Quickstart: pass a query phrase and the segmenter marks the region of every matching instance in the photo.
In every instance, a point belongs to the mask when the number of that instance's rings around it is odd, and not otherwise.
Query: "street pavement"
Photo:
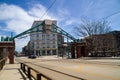
[[[86,80],[120,80],[120,61],[119,59],[115,60],[111,59],[86,59],[88,60],[80,59],[68,59],[54,56],[42,56],[44,57],[40,57],[35,59],[30,59],[26,57],[15,58],[17,59],[15,60],[20,59],[24,61],[24,62],[28,62],[42,66],[47,67],[51,69],[56,70],[60,72],[64,73],[78,77],[79,77]],[[15,64],[10,64],[7,62],[3,69],[3,70],[0,71],[0,80],[28,80],[26,76],[27,75],[24,75],[20,69],[20,65],[19,63],[15,61]],[[59,77],[61,76],[56,76],[54,73],[54,76]],[[48,72],[51,76],[53,74],[51,74]]]
[[[82,78],[86,80],[120,80],[120,64],[119,66],[120,60],[104,60],[100,59],[99,61],[99,59],[95,60],[96,59],[92,60],[93,59],[89,60],[75,59],[67,59],[57,58],[53,57],[52,59],[44,58],[46,59],[42,58],[33,59],[23,58],[19,58],[21,59],[25,61],[25,62],[29,62],[42,66],[47,67],[51,69],[55,70],[71,75]],[[117,62],[119,64],[115,65],[117,64],[113,64]]]

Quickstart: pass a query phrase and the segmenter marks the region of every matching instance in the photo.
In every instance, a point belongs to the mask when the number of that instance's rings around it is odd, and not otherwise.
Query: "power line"
[[[112,16],[113,16],[120,13],[120,11],[118,11],[114,13],[105,17],[106,18],[101,18],[104,19],[105,19],[105,20],[111,17]]]
[[[102,19],[108,19],[110,17],[120,13],[120,11],[116,12]]]
[[[47,9],[44,13],[40,18],[41,19],[45,16],[50,8],[55,4],[56,0],[54,0],[52,3]]]

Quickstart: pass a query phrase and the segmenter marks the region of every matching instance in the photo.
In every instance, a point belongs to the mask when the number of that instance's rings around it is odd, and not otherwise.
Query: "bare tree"
[[[75,32],[78,36],[83,37],[85,37],[85,42],[86,40],[88,52],[93,53],[94,50],[95,52],[95,46],[97,45],[94,45],[94,41],[97,40],[93,38],[96,38],[92,36],[94,35],[98,35],[107,33],[111,31],[111,28],[106,20],[92,21],[86,19],[82,19],[81,22],[81,24],[77,27],[75,27],[75,31],[77,32]]]
[[[75,32],[78,36],[82,37],[89,36],[97,34],[104,34],[109,32],[110,30],[111,32],[111,27],[110,27],[108,22],[106,20],[92,21],[85,19],[81,19],[81,24],[79,26],[75,27],[75,31],[77,32]]]

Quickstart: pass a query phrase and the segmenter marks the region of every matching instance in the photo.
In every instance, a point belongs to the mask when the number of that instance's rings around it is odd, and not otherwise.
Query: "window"
[[[42,44],[45,45],[44,41]]]
[[[49,44],[47,47],[48,48],[50,48]]]
[[[53,48],[56,48],[55,44],[54,46],[53,44]]]
[[[37,46],[37,50],[39,47],[40,46]]]
[[[37,42],[36,45],[39,45],[39,42]]]
[[[36,37],[39,37],[39,33],[36,33]]]
[[[53,34],[53,38],[55,35],[56,34]]]
[[[43,33],[42,35],[42,40],[44,40],[45,39],[45,35]]]
[[[55,44],[55,41],[53,41],[53,44]]]

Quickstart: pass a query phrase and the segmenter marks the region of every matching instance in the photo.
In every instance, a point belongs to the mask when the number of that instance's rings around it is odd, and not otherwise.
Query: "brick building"
[[[0,59],[4,58],[8,59],[6,58],[9,58],[9,62],[10,64],[14,64],[14,55],[15,45],[14,41],[0,41]]]
[[[112,33],[114,32],[110,33],[112,32],[105,34],[93,35],[89,37],[87,37],[83,40],[85,41],[87,45],[88,55],[91,56],[113,56],[117,54],[118,52],[119,54],[120,48],[120,37],[119,37],[116,35]]]

